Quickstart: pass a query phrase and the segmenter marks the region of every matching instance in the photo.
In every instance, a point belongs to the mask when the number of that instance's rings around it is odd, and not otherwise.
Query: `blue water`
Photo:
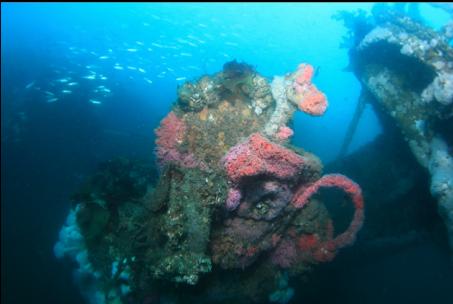
[[[293,143],[319,156],[324,164],[333,161],[338,153],[354,111],[361,87],[353,74],[343,70],[349,62],[347,50],[339,46],[347,30],[342,23],[330,18],[339,10],[371,9],[373,3],[284,4],[188,4],[152,3],[118,4],[96,3],[40,4],[2,3],[1,95],[2,119],[2,270],[2,292],[9,303],[77,303],[83,300],[73,286],[69,271],[56,262],[52,254],[52,247],[69,208],[68,196],[99,162],[118,155],[154,160],[154,130],[176,99],[176,88],[185,81],[220,71],[224,63],[235,59],[251,64],[263,75],[270,78],[293,71],[302,61],[312,64],[318,71],[313,81],[328,97],[329,107],[324,117],[312,117],[300,112],[295,115]],[[382,130],[371,108],[366,108],[348,153],[372,141]],[[420,4],[420,10],[425,22],[434,28],[439,28],[449,19],[446,13],[427,4]]]

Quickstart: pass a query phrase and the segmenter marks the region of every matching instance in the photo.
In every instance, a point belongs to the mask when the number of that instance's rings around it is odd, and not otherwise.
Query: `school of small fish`
[[[25,90],[32,90],[41,91],[44,102],[53,103],[70,98],[84,98],[93,105],[100,105],[114,94],[121,80],[143,81],[145,85],[154,85],[160,81],[173,81],[179,85],[185,81],[193,79],[207,73],[207,69],[216,70],[226,61],[234,59],[228,51],[234,54],[241,44],[241,36],[238,30],[234,31],[222,25],[223,31],[219,33],[210,31],[210,25],[203,23],[189,24],[179,24],[174,20],[161,16],[150,14],[147,21],[142,22],[143,28],[153,27],[159,29],[166,25],[183,27],[187,33],[172,38],[168,32],[156,35],[148,40],[137,40],[133,39],[119,43],[113,41],[110,37],[106,37],[108,47],[91,49],[86,45],[81,46],[63,40],[59,44],[63,49],[61,53],[64,57],[64,66],[53,65],[53,73],[55,77],[50,79],[34,79],[25,85]],[[219,22],[214,18],[210,18],[212,23]]]

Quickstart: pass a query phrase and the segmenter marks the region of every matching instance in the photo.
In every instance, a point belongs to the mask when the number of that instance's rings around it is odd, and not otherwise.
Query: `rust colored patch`
[[[206,121],[208,117],[208,114],[209,112],[207,107],[204,107],[202,111],[199,114],[199,119],[202,121]]]

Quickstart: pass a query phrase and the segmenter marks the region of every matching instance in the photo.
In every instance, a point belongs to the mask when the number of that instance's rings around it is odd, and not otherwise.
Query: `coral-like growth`
[[[220,99],[217,91],[218,85],[216,78],[212,78],[207,76],[203,76],[197,83],[185,82],[182,86],[178,88],[178,104],[181,110],[188,112],[192,111],[197,112],[201,111],[204,107],[208,106],[212,106],[219,103]]]
[[[298,67],[296,79],[296,83],[300,85],[309,84],[310,84],[314,73],[314,70],[312,66],[311,65],[302,63]]]
[[[224,64],[223,69],[223,71],[224,77],[229,78],[239,78],[245,75],[255,73],[254,67],[244,62],[240,63],[239,63],[235,60],[234,60]]]
[[[297,71],[295,73],[293,84],[292,84],[294,91],[292,94],[289,94],[289,99],[298,106],[300,110],[307,113],[311,115],[318,116],[323,115],[327,108],[328,104],[326,96],[322,92],[317,89],[315,85],[310,82],[314,74],[314,70],[312,66],[307,64],[300,64]]]
[[[301,208],[306,204],[307,204],[311,196],[317,192],[322,187],[336,187],[341,189],[349,195],[355,208],[355,211],[353,219],[350,225],[346,231],[336,237],[333,242],[336,248],[341,248],[350,245],[354,243],[357,232],[361,229],[364,218],[364,212],[363,208],[364,206],[362,192],[360,186],[345,176],[340,174],[331,174],[324,176],[308,187],[302,186],[296,193],[293,199],[293,205],[297,208]]]
[[[246,141],[231,148],[222,161],[227,174],[231,182],[235,184],[239,183],[244,177],[254,176],[264,174],[272,176],[279,179],[291,179],[304,168],[304,158],[293,152],[283,147],[268,140],[258,133],[253,133]]]
[[[303,251],[309,251],[316,247],[319,241],[319,238],[317,234],[305,234],[298,238],[298,247]]]
[[[160,147],[158,148],[163,148],[169,150],[175,149],[183,140],[186,129],[185,123],[181,119],[177,117],[172,110],[161,122],[160,127],[156,130],[156,134],[158,138],[155,143]]]
[[[312,78],[314,74],[314,70],[312,66],[308,64],[300,64],[296,71],[284,77],[275,76],[271,84],[271,91],[276,105],[275,109],[263,129],[263,133],[270,138],[280,141],[284,140],[279,136],[286,136],[290,133],[280,133],[281,129],[288,123],[297,107],[297,108],[306,113],[315,116],[319,116],[323,115],[327,108],[328,104],[326,96],[316,88],[312,82]]]
[[[186,126],[183,120],[179,118],[171,111],[162,121],[160,127],[155,132],[158,137],[156,141],[157,149],[156,153],[160,165],[170,162],[174,162],[186,168],[203,167],[203,164],[196,160],[195,156],[190,153],[186,153],[178,151],[178,147],[183,141],[186,130]]]
[[[214,264],[218,264],[223,268],[243,268],[252,264],[257,258],[261,252],[271,250],[270,258],[272,263],[282,268],[287,268],[299,263],[327,262],[333,260],[336,255],[337,250],[354,242],[356,233],[360,230],[364,219],[363,210],[363,200],[360,187],[346,177],[338,174],[327,175],[310,184],[310,181],[299,177],[307,175],[312,168],[306,159],[290,150],[268,140],[259,133],[254,133],[243,142],[230,149],[226,156],[222,159],[222,163],[232,186],[229,191],[225,207],[230,211],[238,209],[233,218],[226,222],[226,228],[213,236],[212,248]],[[281,239],[273,234],[272,222],[278,218],[283,218],[289,202],[297,209],[304,207],[308,202],[311,196],[317,192],[320,187],[335,187],[343,189],[351,198],[356,209],[352,223],[346,231],[334,238],[332,221],[328,221],[323,233],[314,232],[309,234],[287,230]]]
[[[289,268],[300,261],[305,262],[315,261],[316,262],[327,262],[334,259],[338,250],[346,246],[352,245],[355,241],[356,235],[361,228],[364,220],[363,199],[360,187],[356,183],[344,176],[339,174],[332,174],[324,176],[309,186],[302,184],[296,192],[292,200],[294,207],[301,208],[305,206],[309,201],[310,197],[316,193],[322,187],[336,187],[341,189],[349,195],[355,208],[354,216],[347,230],[340,234],[334,238],[333,223],[329,220],[325,229],[325,235],[322,239],[318,233],[302,234],[298,236],[294,231],[288,233],[271,254],[271,262],[283,268]]]
[[[281,126],[276,134],[276,138],[279,140],[283,141],[286,140],[294,134],[294,131],[290,128],[286,126]]]
[[[229,178],[233,185],[229,192],[226,204],[227,209],[232,210],[236,209],[240,202],[241,196],[238,186],[243,178],[260,175],[264,175],[283,180],[293,179],[299,173],[303,170],[305,161],[301,156],[283,147],[268,140],[258,133],[254,133],[245,141],[231,148],[222,160],[224,167]]]
[[[326,96],[315,87],[313,86],[308,86],[308,88],[304,90],[304,88],[300,94],[300,101],[298,105],[300,110],[311,115],[318,116],[323,115],[327,108],[327,101]]]
[[[338,249],[333,241],[333,234],[334,234],[332,221],[328,220],[326,228],[326,237],[324,242],[317,233],[311,234],[303,234],[297,238],[297,246],[301,251],[300,255],[300,259],[304,261],[309,261],[311,258],[317,262],[327,262],[332,260],[335,258],[337,250]]]
[[[242,197],[242,195],[239,189],[235,188],[230,188],[228,194],[227,200],[226,203],[226,207],[228,210],[232,210],[236,209],[239,205]]]
[[[281,268],[290,268],[301,262],[306,263],[318,262],[319,263],[332,261],[335,257],[338,249],[333,240],[333,226],[331,220],[328,220],[325,228],[325,232],[322,238],[318,233],[302,234],[298,236],[295,230],[289,230],[286,235],[271,254],[270,261]]]

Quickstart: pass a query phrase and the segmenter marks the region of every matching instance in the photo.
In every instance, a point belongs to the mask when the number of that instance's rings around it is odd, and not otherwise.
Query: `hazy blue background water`
[[[294,124],[294,143],[316,154],[325,162],[333,161],[338,152],[356,103],[360,86],[352,73],[343,71],[348,62],[347,50],[339,47],[347,28],[330,17],[340,9],[353,10],[361,8],[369,11],[374,3],[310,4],[141,4],[40,4],[2,3],[1,95],[2,117],[2,261],[2,282],[3,295],[7,292],[11,304],[45,298],[45,303],[80,302],[78,295],[71,286],[69,270],[56,262],[52,254],[52,247],[70,206],[68,196],[85,176],[91,173],[97,162],[119,155],[153,159],[154,139],[153,131],[176,98],[177,85],[205,74],[220,71],[225,62],[235,59],[254,65],[261,74],[270,77],[292,71],[302,62],[310,63],[319,70],[313,82],[327,95],[330,105],[324,117],[314,118],[302,113],[296,113]],[[381,129],[372,111],[367,107],[351,147],[351,151],[374,139]],[[426,4],[420,4],[421,14],[429,24],[437,29],[449,18],[445,13]]]

